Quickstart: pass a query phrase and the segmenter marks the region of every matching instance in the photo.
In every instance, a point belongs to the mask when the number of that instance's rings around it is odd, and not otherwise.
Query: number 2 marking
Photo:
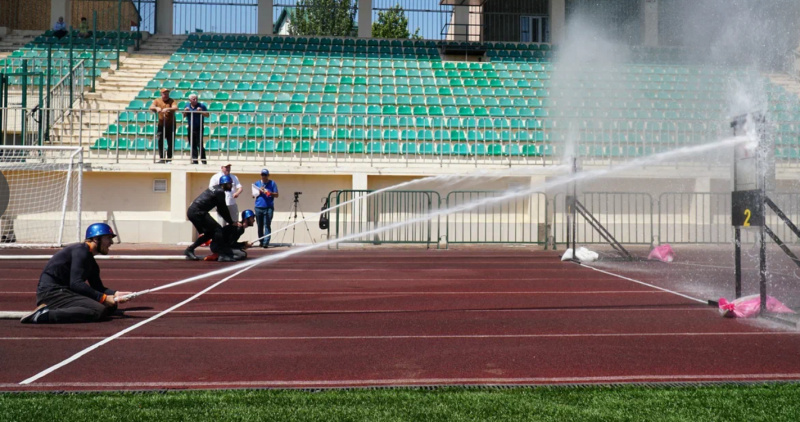
[[[749,209],[745,209],[744,213],[745,217],[745,220],[743,224],[744,227],[750,226],[750,222],[749,221],[751,217],[751,212]]]

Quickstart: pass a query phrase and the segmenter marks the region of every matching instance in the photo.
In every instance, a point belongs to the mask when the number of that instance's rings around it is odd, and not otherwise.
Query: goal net
[[[83,160],[81,148],[51,147],[0,146],[0,248],[17,247],[36,247],[59,246],[81,240],[81,191]]]

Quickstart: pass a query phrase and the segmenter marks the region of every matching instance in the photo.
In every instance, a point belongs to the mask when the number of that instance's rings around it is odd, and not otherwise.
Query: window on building
[[[549,18],[545,16],[521,16],[520,27],[520,42],[549,43],[550,37]]]

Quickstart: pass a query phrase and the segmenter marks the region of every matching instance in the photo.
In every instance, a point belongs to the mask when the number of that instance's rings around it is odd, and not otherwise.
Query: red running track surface
[[[124,315],[102,323],[52,326],[23,325],[13,320],[0,320],[0,390],[101,390],[266,387],[329,387],[408,385],[525,384],[788,380],[800,379],[800,334],[769,323],[723,319],[714,308],[677,295],[560,260],[557,253],[525,248],[504,248],[435,250],[382,248],[370,249],[325,250],[311,252],[253,268],[175,310],[145,324],[24,385],[20,383],[119,332],[168,309],[225,277],[219,276],[144,295],[124,305]],[[138,291],[225,267],[231,264],[179,261],[101,261],[101,272],[107,287]],[[45,261],[0,261],[0,310],[27,310],[34,306],[36,282]],[[644,273],[639,267],[634,277],[641,279]]]

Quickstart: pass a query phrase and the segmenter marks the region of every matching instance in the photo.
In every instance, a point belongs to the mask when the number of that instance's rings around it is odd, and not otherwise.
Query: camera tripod
[[[300,215],[310,239],[311,239],[312,243],[316,243],[310,230],[308,223],[302,210],[299,210],[299,197],[303,192],[294,192],[294,197],[289,213],[290,214],[289,219],[286,224],[292,224],[292,240],[290,245],[295,245],[296,228],[298,215],[298,210]],[[283,238],[286,234],[285,230],[281,237],[281,243],[283,242]]]

